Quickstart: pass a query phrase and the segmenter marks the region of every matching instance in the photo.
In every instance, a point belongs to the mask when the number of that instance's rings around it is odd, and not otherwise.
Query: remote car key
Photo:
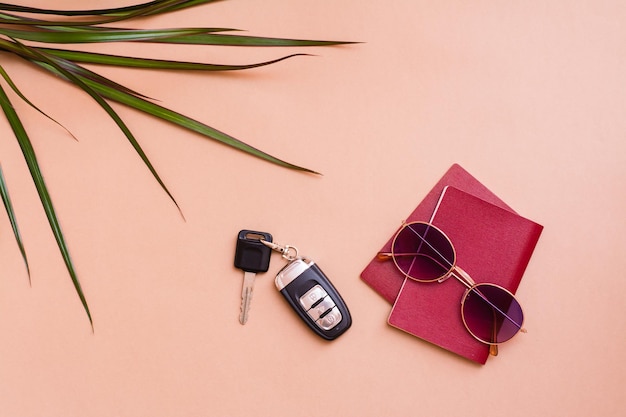
[[[297,258],[288,263],[276,276],[275,283],[278,289],[301,318],[315,333],[327,340],[334,340],[346,331],[352,324],[350,313],[344,301],[327,277],[313,261],[301,258]]]

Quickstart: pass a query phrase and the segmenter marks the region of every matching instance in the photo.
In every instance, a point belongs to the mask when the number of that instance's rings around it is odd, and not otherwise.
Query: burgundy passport
[[[453,165],[405,221],[429,221],[443,230],[451,240],[457,252],[457,265],[469,273],[476,282],[488,282],[500,285],[515,293],[543,228],[538,224],[520,216],[459,165]],[[461,300],[466,288],[453,277],[441,283],[421,283],[406,279],[391,260],[380,260],[375,256],[360,275],[363,280],[393,305],[388,321],[393,326],[473,361],[484,364],[489,356],[489,347],[473,338],[464,327],[460,312]],[[390,252],[393,235],[380,251]]]

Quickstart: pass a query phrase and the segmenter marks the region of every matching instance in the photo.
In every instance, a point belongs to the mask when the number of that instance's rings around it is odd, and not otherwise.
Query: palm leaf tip
[[[1,165],[0,166],[0,195],[4,204],[5,209],[9,218],[16,241],[26,267],[29,283],[31,283],[31,276],[30,269],[26,253],[18,226],[15,214]]]
[[[6,93],[0,84],[0,104],[17,140],[34,183],[55,239],[82,305],[93,329],[93,323],[91,315],[86,299],[79,281],[62,231],[38,162],[33,148],[27,133],[20,119]]]

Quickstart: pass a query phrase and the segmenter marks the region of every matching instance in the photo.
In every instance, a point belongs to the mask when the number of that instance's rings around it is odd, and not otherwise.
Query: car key
[[[272,242],[272,237],[269,233],[246,230],[241,230],[238,235],[236,247],[234,265],[238,268],[244,270],[244,277],[242,287],[240,314],[239,320],[242,325],[246,323],[248,318],[252,296],[254,288],[254,281],[257,273],[268,271],[271,254],[271,249],[263,244],[262,241]]]
[[[351,316],[346,304],[328,278],[313,261],[300,258],[292,261],[281,270],[276,277],[275,282],[277,288],[300,317],[315,333],[327,340],[334,340],[346,331],[352,324]]]
[[[283,246],[269,242],[262,242],[267,246],[282,253],[284,258],[290,262],[278,272],[275,281],[276,287],[299,316],[315,333],[327,340],[334,340],[346,331],[352,324],[351,316],[346,304],[328,278],[312,260],[297,257],[297,249],[291,246]]]

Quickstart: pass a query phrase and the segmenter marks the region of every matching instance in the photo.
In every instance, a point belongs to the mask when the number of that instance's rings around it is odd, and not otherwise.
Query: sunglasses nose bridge
[[[463,284],[467,289],[465,293],[463,299],[467,294],[476,284],[469,274],[457,265],[453,264],[449,271],[443,276],[438,279],[437,282],[442,283],[449,279],[447,278],[453,277]]]
[[[455,264],[449,274],[451,276],[453,276],[465,286],[467,287],[468,291],[473,287],[476,286],[476,283],[468,273]]]

